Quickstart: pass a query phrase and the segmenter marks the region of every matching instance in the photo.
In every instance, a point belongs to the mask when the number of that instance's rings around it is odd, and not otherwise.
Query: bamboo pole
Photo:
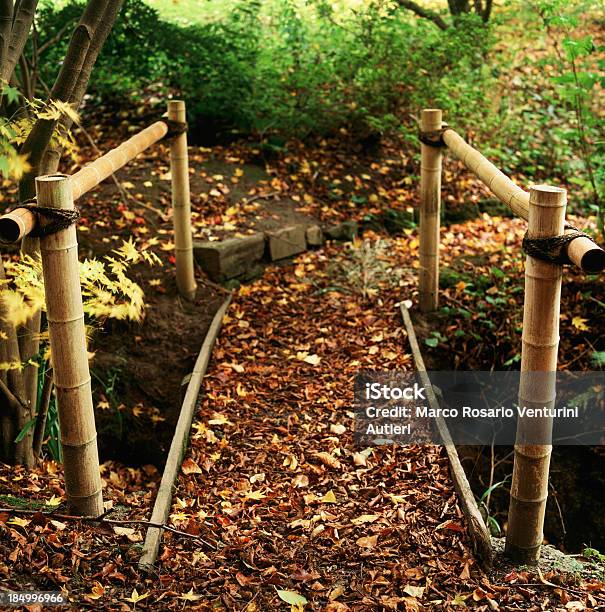
[[[72,176],[72,187],[73,199],[76,200],[131,161],[138,155],[163,138],[168,133],[168,125],[163,121],[158,121],[127,140],[117,147],[86,166]],[[11,243],[19,241],[32,231],[36,223],[36,217],[29,209],[18,208],[0,217],[0,242]]]
[[[447,128],[443,134],[443,140],[449,149],[468,168],[475,173],[495,196],[511,209],[513,213],[526,220],[529,218],[530,195],[517,185],[478,151],[471,146],[451,128]],[[567,247],[567,253],[571,261],[581,269],[587,272],[598,272],[605,269],[605,251],[589,238],[581,237],[572,241]],[[565,233],[573,233],[573,230],[565,230]]]
[[[421,190],[419,234],[419,304],[422,312],[428,312],[436,310],[438,306],[439,260],[440,205],[441,195],[442,152],[440,148],[421,143]],[[438,109],[424,109],[421,115],[421,132],[432,132],[442,129],[442,111]]]
[[[168,127],[164,121],[157,121],[106,154],[84,167],[72,176],[74,200],[76,200],[84,194],[89,191],[132,160],[138,155],[167,135]]]
[[[201,385],[207,369],[213,347],[222,325],[223,319],[231,301],[230,293],[214,316],[201,348],[188,384],[171,444],[154,505],[150,522],[156,525],[160,525],[165,523],[170,512],[174,485],[186,451],[189,433],[197,404]],[[162,527],[149,527],[146,536],[141,557],[139,563],[139,569],[147,571],[153,568],[159,549],[163,532]]]
[[[172,184],[172,200],[174,220],[174,232],[177,286],[181,296],[188,300],[195,300],[196,286],[194,274],[194,265],[191,220],[188,153],[186,131],[172,139],[170,147],[170,157]],[[186,113],[185,102],[181,100],[170,100],[168,104],[168,118],[173,121],[186,123]]]
[[[555,398],[555,380],[557,365],[562,267],[527,256],[525,267],[525,294],[522,340],[521,377],[519,393],[519,406],[547,408],[553,407]],[[520,418],[518,424],[505,551],[514,561],[526,564],[536,564],[539,558],[548,490],[548,480],[551,451],[552,419]],[[539,184],[530,188],[528,233],[531,238],[544,238],[560,235],[565,225],[566,190]]]
[[[89,371],[79,270],[78,249],[75,224],[67,228],[42,238],[40,244],[46,299],[47,316],[53,365],[53,372],[61,431],[61,442],[63,453],[67,502],[73,513],[84,516],[99,516],[103,511],[103,505],[91,387],[91,380]],[[73,209],[72,183],[67,175],[49,175],[36,178],[37,199],[40,205],[61,209]]]

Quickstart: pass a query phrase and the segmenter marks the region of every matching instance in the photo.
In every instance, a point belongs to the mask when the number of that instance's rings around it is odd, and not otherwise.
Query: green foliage
[[[130,240],[101,260],[87,259],[80,263],[80,279],[82,290],[84,312],[89,325],[101,325],[106,319],[140,321],[144,313],[145,304],[143,290],[127,276],[131,264],[142,262],[152,265],[162,264],[156,254],[147,249],[158,241],[151,239],[144,248],[139,248]],[[38,310],[45,310],[45,295],[41,263],[40,259],[24,255],[19,261],[5,261],[6,280],[0,284],[0,293],[6,321],[17,327],[24,324]],[[46,447],[52,459],[61,460],[61,453],[59,441],[60,430],[55,399],[51,398],[44,434]],[[52,360],[48,339],[48,331],[41,333],[42,347],[39,357],[38,402],[42,400],[42,389],[44,382],[44,374]],[[29,420],[20,431],[15,441],[19,443],[35,425],[35,420]],[[0,370],[22,369],[24,363],[0,362]]]
[[[427,105],[441,105],[447,112],[466,115],[469,104],[480,99],[485,83],[480,79],[467,79],[470,72],[481,69],[484,54],[490,43],[489,31],[481,21],[472,16],[464,17],[464,24],[445,35],[430,22],[419,20],[382,2],[367,2],[349,16],[341,17],[331,3],[321,0],[310,2],[304,11],[298,2],[288,0],[274,8],[258,60],[253,100],[256,128],[262,132],[276,130],[289,135],[328,134],[344,129],[363,138],[369,133],[390,131],[404,123],[407,133],[415,135],[416,128],[409,114]],[[450,86],[456,83],[456,94]]]
[[[591,560],[601,564],[605,564],[605,554],[603,554],[596,549],[588,547],[583,550],[583,556]]]
[[[530,34],[539,49],[534,53],[528,46],[523,52],[523,70],[515,70],[506,75],[506,66],[495,63],[494,68],[503,70],[504,77],[509,79],[509,88],[494,98],[498,103],[493,113],[498,122],[489,140],[489,147],[483,149],[507,173],[517,176],[520,172],[538,181],[558,179],[576,185],[585,209],[594,214],[601,212],[600,226],[603,225],[602,213],[605,178],[605,142],[599,100],[605,80],[605,63],[599,55],[603,52],[586,33],[586,28],[603,8],[591,0],[543,0],[530,8],[528,15],[515,15],[514,27],[518,29],[539,19]],[[573,198],[572,205],[578,203],[578,198]]]
[[[256,2],[236,2],[223,21],[204,24],[182,26],[159,19],[157,11],[140,0],[127,0],[96,64],[91,82],[90,92],[108,100],[117,95],[129,96],[152,84],[158,87],[160,92],[168,89],[181,93],[187,100],[194,128],[209,121],[218,129],[234,128],[248,125],[250,120],[246,115],[245,101],[250,97],[252,77],[259,32],[256,22]],[[82,0],[71,0],[59,8],[50,3],[41,8],[38,24],[42,41],[52,39],[68,24],[77,22],[82,12],[83,4]],[[63,36],[60,42],[49,49],[43,63],[43,81],[52,82],[68,43],[68,36]]]
[[[187,99],[193,128],[207,132],[254,131],[264,134],[278,133],[286,137],[337,133],[341,128],[360,138],[396,129],[403,122],[409,135],[416,133],[410,112],[436,103],[463,122],[472,109],[474,122],[478,120],[476,110],[489,82],[489,70],[484,67],[484,57],[492,41],[487,27],[475,15],[462,15],[459,24],[446,35],[427,20],[418,19],[389,2],[371,0],[362,4],[357,10],[344,13],[327,0],[313,0],[303,3],[293,0],[271,3],[269,16],[263,12],[263,1],[235,1],[221,19],[186,26],[160,20],[155,9],[140,0],[127,0],[123,13],[110,36],[95,67],[91,90],[108,98],[117,93],[136,92],[152,84],[174,90]],[[71,0],[59,8],[49,4],[43,7],[38,24],[42,41],[55,37],[67,23],[76,22],[82,10],[82,0]],[[49,49],[43,63],[43,81],[50,82],[68,43],[65,36],[60,42]]]
[[[19,179],[29,168],[26,158],[18,153],[17,145],[18,132],[13,118],[4,116],[0,118],[0,175],[4,178],[12,178]],[[4,82],[0,84],[0,105],[4,105],[8,106],[13,105],[19,101],[20,95],[17,89]]]

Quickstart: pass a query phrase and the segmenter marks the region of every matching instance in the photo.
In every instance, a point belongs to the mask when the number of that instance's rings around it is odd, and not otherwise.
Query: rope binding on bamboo
[[[522,248],[525,254],[542,261],[559,265],[564,265],[572,263],[568,257],[566,247],[574,240],[581,237],[591,238],[589,235],[570,224],[565,222],[565,230],[572,230],[573,233],[567,233],[562,235],[543,238],[532,238],[526,233],[523,239]]]
[[[431,147],[440,148],[446,148],[447,146],[443,139],[443,134],[448,128],[448,124],[444,122],[441,128],[437,130],[431,131],[418,131],[418,137],[421,143]]]
[[[160,121],[164,122],[168,127],[168,131],[164,138],[164,139],[169,140],[173,139],[184,133],[188,131],[188,122],[182,122],[170,119],[164,116],[160,117]]]
[[[41,238],[56,233],[67,228],[78,221],[80,214],[78,209],[69,210],[47,207],[38,205],[35,197],[19,204],[19,208],[23,208],[29,210],[36,215],[38,221],[33,229],[29,234],[30,237]],[[38,222],[40,217],[47,221],[46,225],[42,225]]]

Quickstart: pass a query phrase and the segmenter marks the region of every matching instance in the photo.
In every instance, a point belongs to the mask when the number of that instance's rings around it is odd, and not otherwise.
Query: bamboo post
[[[189,172],[187,141],[187,136],[185,132],[172,139],[170,149],[170,159],[172,183],[172,198],[174,221],[174,231],[177,287],[181,296],[188,300],[194,300],[196,291],[196,284],[194,274],[194,266],[191,222]],[[170,100],[168,104],[168,116],[169,120],[186,123],[186,113],[185,102],[181,100]]]
[[[438,305],[440,212],[441,190],[442,155],[440,148],[421,143],[421,190],[419,236],[419,304],[422,312],[428,312],[436,310]],[[421,133],[432,132],[442,129],[442,111],[438,109],[424,109],[421,115]]]
[[[102,514],[103,506],[95,424],[91,391],[91,380],[89,371],[79,271],[78,250],[75,224],[40,239],[40,247],[43,269],[48,324],[56,393],[61,431],[67,501],[70,509],[74,514],[95,517]],[[40,206],[69,210],[74,208],[71,179],[64,175],[50,175],[36,178],[37,199]]]
[[[525,267],[525,294],[522,341],[521,379],[519,393],[519,406],[549,408],[554,405],[558,345],[562,267],[527,256]],[[535,564],[539,560],[548,490],[549,465],[552,448],[551,443],[552,419],[518,419],[516,444],[505,551],[516,563]],[[531,238],[543,238],[561,235],[564,227],[566,200],[565,189],[542,185],[530,188],[528,233]]]

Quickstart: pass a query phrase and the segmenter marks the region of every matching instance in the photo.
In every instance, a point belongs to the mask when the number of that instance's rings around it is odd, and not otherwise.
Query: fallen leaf
[[[415,585],[408,584],[403,590],[404,592],[413,597],[419,598],[423,598],[422,597],[424,593],[425,587],[413,586]]]
[[[293,606],[298,606],[300,607],[305,605],[309,602],[305,597],[296,592],[284,590],[277,590],[278,596],[285,602]]]
[[[373,514],[365,514],[351,520],[352,524],[357,525],[359,525],[367,523],[372,523],[376,521],[379,517],[379,515]]]
[[[322,503],[337,503],[337,500],[335,495],[333,491],[331,490],[318,500]]]
[[[181,468],[184,474],[188,475],[191,474],[201,474],[202,470],[191,458],[187,458],[183,463]]]
[[[135,588],[132,592],[131,596],[127,598],[124,600],[135,604],[142,600],[146,598],[151,594],[148,592],[141,594],[139,594]]]
[[[586,325],[587,319],[577,316],[572,318],[572,325],[578,329],[582,331],[589,331],[589,327]]]
[[[374,548],[377,546],[378,536],[374,535],[375,536],[367,536],[359,538],[356,542],[359,547],[366,548]]]

